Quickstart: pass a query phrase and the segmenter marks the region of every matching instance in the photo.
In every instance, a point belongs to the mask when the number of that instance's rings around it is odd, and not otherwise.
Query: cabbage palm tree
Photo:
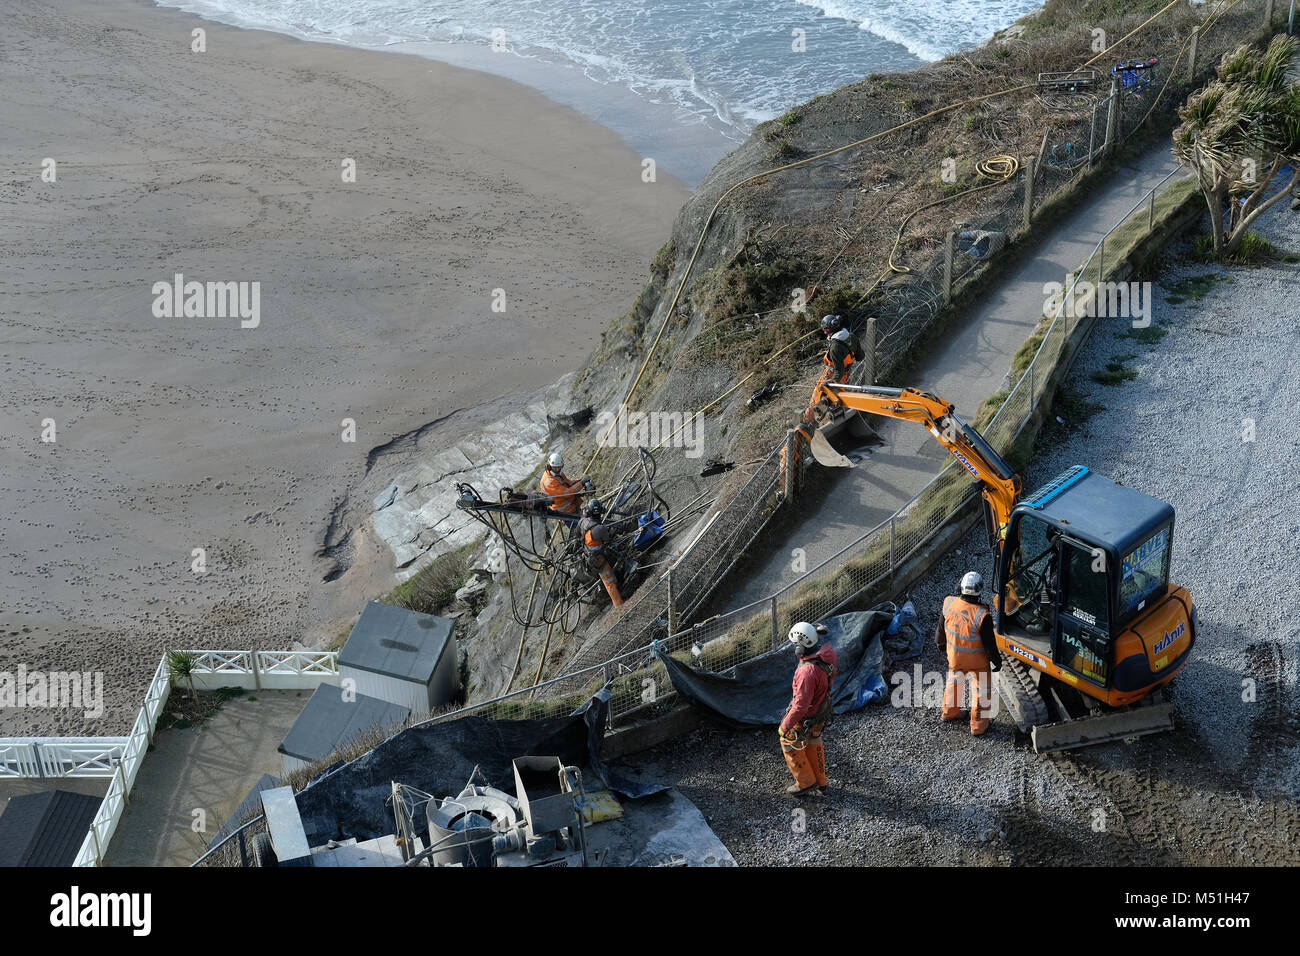
[[[1300,44],[1293,38],[1278,34],[1263,51],[1244,45],[1225,55],[1218,66],[1216,79],[1191,96],[1179,112],[1181,124],[1173,133],[1173,151],[1178,161],[1194,170],[1210,211],[1215,256],[1235,253],[1253,222],[1264,212],[1286,196],[1300,180],[1300,83],[1287,75]],[[1269,196],[1269,187],[1288,162],[1293,167],[1289,182]]]

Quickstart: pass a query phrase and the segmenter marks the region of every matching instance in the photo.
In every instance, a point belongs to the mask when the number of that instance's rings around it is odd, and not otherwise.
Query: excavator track
[[[1047,706],[1027,668],[1014,659],[1004,655],[998,682],[999,692],[1009,712],[1020,730],[1025,733],[1032,733],[1036,726],[1047,724],[1050,718]]]

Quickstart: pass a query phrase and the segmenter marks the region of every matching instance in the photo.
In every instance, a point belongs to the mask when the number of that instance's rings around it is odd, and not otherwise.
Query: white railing
[[[197,691],[233,686],[251,690],[266,689],[314,689],[319,683],[337,683],[337,652],[317,650],[260,651],[240,650],[192,650],[180,652],[195,656],[195,661],[190,676]]]
[[[9,738],[0,743],[0,778],[74,777],[79,778],[109,777],[113,772],[115,763],[120,760],[129,738],[69,738]]]
[[[90,738],[66,737],[38,738],[0,738],[0,778],[110,778],[108,789],[73,866],[100,866],[125,808],[171,690],[168,655],[164,654],[155,671],[129,736]],[[313,689],[320,684],[338,682],[337,652],[314,650],[266,651],[236,650],[192,650],[180,652],[195,657],[190,677],[196,689],[236,686],[249,689]]]

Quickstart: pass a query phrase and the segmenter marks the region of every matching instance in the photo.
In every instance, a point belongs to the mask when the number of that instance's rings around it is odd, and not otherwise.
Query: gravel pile
[[[1050,756],[1035,756],[1006,713],[998,714],[988,735],[972,739],[962,722],[941,725],[936,707],[876,707],[837,719],[826,738],[832,790],[825,798],[796,803],[782,793],[789,780],[772,730],[737,732],[711,727],[629,759],[674,784],[699,806],[738,861],[743,864],[1296,864],[1300,858],[1300,695],[1297,690],[1300,487],[1295,468],[1300,436],[1292,401],[1300,394],[1300,327],[1296,320],[1300,265],[1279,263],[1257,269],[1207,267],[1181,246],[1168,251],[1155,290],[1154,322],[1168,334],[1146,343],[1119,319],[1100,323],[1068,379],[1075,401],[1058,403],[1057,414],[1079,418],[1045,432],[1024,480],[1031,490],[1076,462],[1168,501],[1177,509],[1172,577],[1193,592],[1202,626],[1192,660],[1173,683],[1178,729],[1173,733]],[[980,525],[911,590],[927,640],[921,667],[939,671],[945,664],[931,640],[941,602],[971,567],[992,579],[993,556]],[[1263,218],[1257,230],[1286,251],[1300,253],[1300,218],[1282,203]],[[1118,357],[1137,377],[1112,387],[1092,379]],[[1254,421],[1254,441],[1243,441],[1244,418]],[[1084,402],[1103,407],[1086,417]]]

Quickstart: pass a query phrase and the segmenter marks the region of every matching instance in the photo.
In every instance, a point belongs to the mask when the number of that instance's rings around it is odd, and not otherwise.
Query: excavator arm
[[[824,419],[832,409],[841,408],[922,424],[965,468],[980,484],[987,511],[990,537],[1000,552],[1011,512],[1019,498],[1021,487],[1020,478],[988,442],[973,428],[958,417],[952,404],[929,393],[910,388],[893,388],[822,383],[814,394],[814,413]]]

